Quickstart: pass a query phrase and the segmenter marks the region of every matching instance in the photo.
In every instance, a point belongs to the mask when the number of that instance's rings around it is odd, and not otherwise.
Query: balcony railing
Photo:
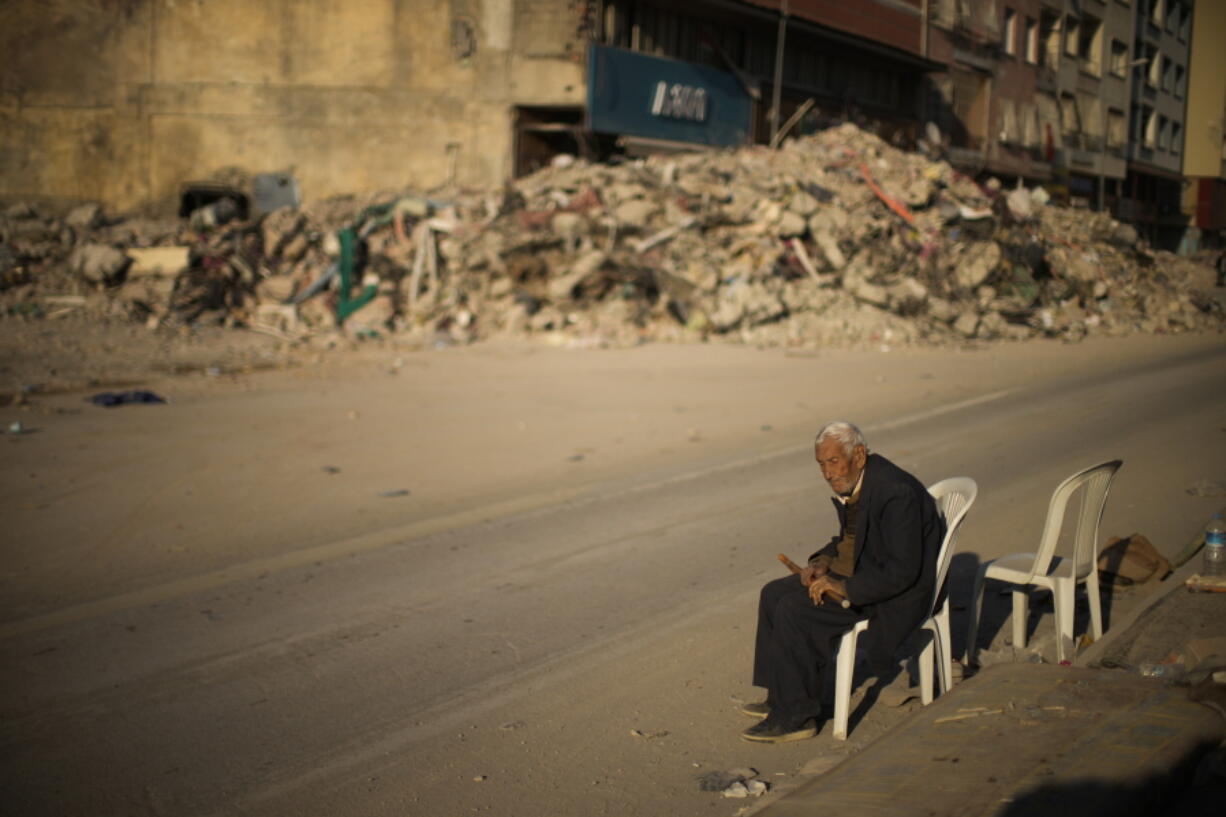
[[[960,3],[956,6],[953,16],[953,30],[977,38],[995,41],[999,34],[999,25],[994,15],[987,16],[979,3],[969,3],[965,7]]]
[[[983,167],[985,159],[981,150],[977,148],[959,147],[951,147],[947,150],[950,163],[956,167],[965,169],[967,168],[978,169]]]

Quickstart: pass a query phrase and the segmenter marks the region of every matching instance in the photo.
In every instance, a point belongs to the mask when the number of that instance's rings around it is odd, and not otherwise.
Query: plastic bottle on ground
[[[1185,675],[1185,669],[1180,663],[1154,662],[1144,662],[1137,667],[1139,674],[1145,677],[1156,678],[1171,683],[1176,683]]]
[[[1221,513],[1216,513],[1210,520],[1205,531],[1205,542],[1203,550],[1203,563],[1202,574],[1206,576],[1221,576],[1226,575],[1226,523],[1223,519]]]

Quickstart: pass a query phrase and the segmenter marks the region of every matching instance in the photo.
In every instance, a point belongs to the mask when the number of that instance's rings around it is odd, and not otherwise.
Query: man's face
[[[842,444],[834,438],[827,438],[815,447],[815,456],[824,477],[835,493],[844,496],[850,495],[854,489],[865,466],[867,455],[866,447],[859,445],[854,447],[849,457]]]

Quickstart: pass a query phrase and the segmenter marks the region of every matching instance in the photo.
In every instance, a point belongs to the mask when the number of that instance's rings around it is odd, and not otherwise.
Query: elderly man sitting
[[[818,431],[815,447],[816,460],[835,495],[833,501],[840,522],[839,534],[813,556],[801,574],[773,580],[763,587],[760,597],[752,683],[767,690],[766,702],[746,705],[741,711],[764,719],[741,734],[745,740],[776,743],[816,736],[815,720],[822,716],[822,676],[834,657],[840,637],[863,617],[872,620],[866,637],[872,673],[882,679],[898,669],[893,655],[904,639],[921,624],[931,608],[935,565],[945,525],[923,483],[878,454],[870,454],[860,429],[847,422],[831,422]]]

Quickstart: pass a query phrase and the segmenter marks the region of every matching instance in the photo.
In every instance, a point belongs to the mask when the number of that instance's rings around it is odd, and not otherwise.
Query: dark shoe
[[[763,702],[745,703],[739,710],[741,713],[752,717],[763,718],[768,716],[771,710],[769,702]]]
[[[799,725],[787,723],[773,717],[767,716],[763,721],[745,730],[741,734],[742,739],[753,742],[780,743],[806,739],[814,737],[818,731],[812,718],[802,721]]]

